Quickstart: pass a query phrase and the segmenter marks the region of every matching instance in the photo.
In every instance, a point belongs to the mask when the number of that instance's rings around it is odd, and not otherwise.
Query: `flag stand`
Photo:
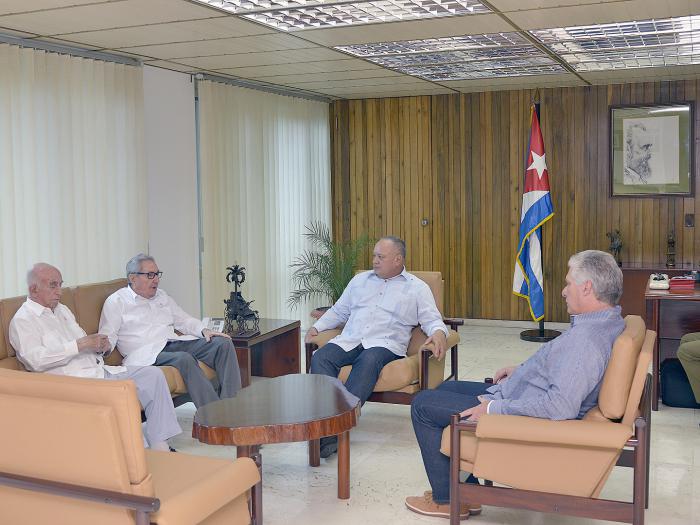
[[[532,342],[546,342],[551,340],[555,338],[561,334],[558,330],[546,329],[544,327],[544,321],[540,319],[539,324],[539,329],[534,329],[522,331],[520,335],[521,340]]]

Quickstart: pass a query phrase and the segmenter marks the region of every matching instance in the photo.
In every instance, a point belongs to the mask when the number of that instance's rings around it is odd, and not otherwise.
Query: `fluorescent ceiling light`
[[[346,0],[223,0],[194,0],[201,3],[209,5],[284,31],[292,31],[311,28],[319,28],[409,20],[434,18],[448,16],[490,13],[490,9],[477,0],[380,0],[357,2]]]
[[[649,20],[529,31],[533,36],[568,63],[578,72],[606,70],[700,64],[700,15],[658,20]]]
[[[513,32],[463,36],[393,42],[387,42],[342,46],[334,48],[402,73],[433,81],[476,79],[549,74],[566,72],[564,67],[522,35]]]

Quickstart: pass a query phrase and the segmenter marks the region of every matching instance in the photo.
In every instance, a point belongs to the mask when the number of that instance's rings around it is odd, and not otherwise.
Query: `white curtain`
[[[202,263],[203,309],[206,316],[223,316],[224,300],[231,289],[225,279],[227,265],[239,264],[246,268],[247,276],[242,290],[245,300],[255,300],[252,307],[260,312],[261,317],[299,319],[307,325],[309,306],[304,304],[295,310],[288,309],[287,300],[292,289],[290,263],[305,248],[304,227],[315,219],[330,225],[330,141],[328,104],[266,93],[210,81],[198,81],[200,125],[200,185],[203,246]]]
[[[26,293],[26,271],[33,262],[44,261],[60,267],[66,284],[95,282],[123,275],[125,262],[133,254],[148,247],[145,202],[146,185],[142,127],[143,101],[141,68],[0,44],[0,276],[0,298]]]

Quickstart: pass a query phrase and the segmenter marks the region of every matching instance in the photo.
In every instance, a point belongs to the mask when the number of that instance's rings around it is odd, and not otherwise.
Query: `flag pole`
[[[539,325],[538,329],[523,330],[520,334],[521,340],[532,342],[546,342],[555,338],[561,334],[559,331],[550,329],[545,329],[545,324],[543,316],[539,321]],[[537,120],[540,121],[539,108],[540,91],[537,87],[531,102],[537,114]],[[541,246],[544,246],[544,230],[541,225],[540,228]]]

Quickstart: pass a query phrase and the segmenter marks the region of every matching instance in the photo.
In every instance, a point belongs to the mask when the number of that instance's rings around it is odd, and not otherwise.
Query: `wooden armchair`
[[[383,368],[369,401],[405,404],[410,404],[415,394],[421,390],[436,387],[445,380],[444,375],[445,360],[430,359],[431,348],[423,345],[427,337],[419,327],[414,327],[410,340],[406,358],[393,361]],[[457,379],[458,356],[457,351],[459,340],[457,330],[464,320],[447,318],[443,320],[450,328],[446,347],[450,349],[450,374],[446,379]],[[440,272],[417,272],[410,272],[427,283],[433,293],[438,310],[443,313],[444,282]],[[306,344],[306,371],[309,372],[313,352],[341,332],[339,328],[319,333],[312,341]],[[344,383],[353,367],[345,366],[340,371],[339,377]]]
[[[644,321],[638,316],[627,316],[625,329],[615,342],[599,395],[599,405],[590,410],[582,420],[555,421],[517,416],[485,415],[476,423],[459,421],[459,414],[454,415],[450,426],[443,433],[441,451],[450,457],[450,485],[451,525],[458,525],[460,501],[609,520],[643,525],[648,496],[650,429],[650,399],[651,377],[648,373],[656,333],[645,329]],[[598,498],[610,473],[616,465],[634,468],[633,495],[632,503]],[[459,482],[459,470],[473,473],[477,477],[488,480],[485,486]],[[494,481],[512,488],[492,486]]]
[[[134,382],[89,379],[7,370],[0,370],[0,408],[4,429],[0,434],[0,515],[3,523],[21,524],[58,523],[116,525],[144,525],[150,523],[165,525],[217,524],[222,523],[259,525],[249,509],[250,500],[259,504],[261,487],[258,465],[249,458],[230,460],[175,453],[144,450],[139,405]]]

